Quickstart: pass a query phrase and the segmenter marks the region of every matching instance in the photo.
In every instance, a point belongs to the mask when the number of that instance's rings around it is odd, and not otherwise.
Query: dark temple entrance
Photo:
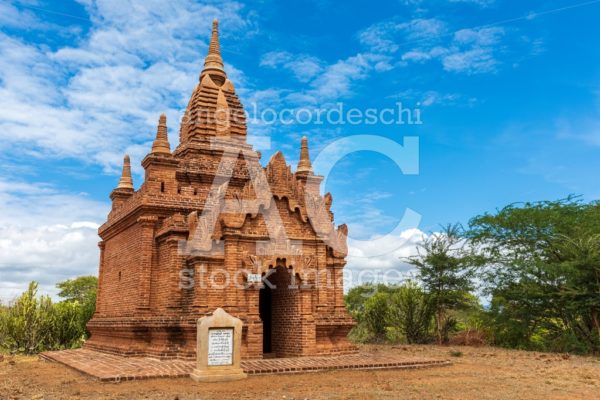
[[[272,353],[272,343],[271,339],[272,327],[272,289],[268,285],[264,285],[264,287],[259,290],[259,314],[261,319],[263,323],[263,354],[268,354]]]
[[[282,264],[275,268],[271,268],[266,279],[274,286],[270,287],[265,281],[259,292],[259,314],[263,324],[263,358],[278,357],[291,357],[301,355],[302,349],[301,344],[302,336],[300,306],[300,299],[298,287],[292,284],[291,274],[294,270],[285,267],[285,259],[283,259]]]

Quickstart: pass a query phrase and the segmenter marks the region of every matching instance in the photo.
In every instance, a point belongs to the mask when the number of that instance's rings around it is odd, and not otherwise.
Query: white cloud
[[[406,230],[395,236],[388,235],[382,240],[380,235],[375,235],[368,240],[357,243],[349,249],[349,254],[347,258],[346,275],[350,284],[345,287],[346,291],[350,287],[369,282],[382,283],[397,283],[414,275],[415,271],[414,267],[403,260],[408,257],[416,255],[418,247],[428,235],[417,228]],[[377,256],[366,256],[372,254],[381,254]],[[387,249],[395,249],[390,251]]]
[[[307,55],[294,55],[288,52],[280,51],[278,52],[270,52],[262,56],[260,63],[261,66],[265,66],[273,68],[282,67],[292,71],[295,77],[301,82],[307,82],[314,78],[322,69],[321,62],[318,58]]]
[[[500,42],[501,39],[504,34],[504,29],[499,27],[494,27],[490,28],[470,29],[462,29],[454,33],[454,43],[458,45],[468,45],[473,44],[479,46],[487,46],[494,45]]]
[[[428,107],[435,105],[465,105],[470,106],[477,102],[477,99],[473,98],[469,98],[457,93],[445,93],[433,90],[423,90],[407,89],[389,97],[397,99],[402,102],[406,102],[417,103],[421,106]]]
[[[505,33],[504,29],[499,27],[492,28],[470,29],[463,29],[455,32],[452,44],[445,55],[444,53],[441,58],[442,64],[445,70],[455,72],[462,72],[470,74],[479,73],[494,72],[499,62],[495,57],[496,47],[500,42]]]
[[[157,1],[131,1],[101,0],[94,2],[82,1],[92,23],[89,33],[74,46],[51,50],[41,45],[33,45],[0,32],[0,142],[0,152],[17,151],[36,157],[74,158],[101,165],[108,171],[117,171],[123,154],[129,148],[145,144],[152,139],[159,114],[164,111],[168,114],[172,144],[177,142],[176,128],[181,113],[197,80],[213,18],[219,17],[225,39],[242,31],[251,34],[254,28],[251,15],[237,2],[227,1],[216,4],[199,4],[191,0]],[[14,14],[14,6],[3,5]],[[237,71],[233,67],[227,66],[228,71]]]
[[[6,2],[0,2],[0,26],[11,28],[38,29],[47,29],[50,25],[42,22],[36,17],[34,13],[29,10],[24,9],[20,9],[13,4]]]
[[[452,3],[469,3],[477,5],[482,7],[486,7],[491,5],[495,3],[496,0],[448,0]]]
[[[312,94],[321,101],[332,100],[348,95],[352,93],[352,83],[366,78],[369,72],[376,70],[386,70],[390,68],[388,62],[388,57],[380,55],[365,53],[350,57],[332,64],[325,68],[323,73],[318,76],[315,80],[311,82],[312,90],[308,92]]]
[[[353,94],[355,83],[368,77],[370,73],[386,71],[392,68],[389,55],[370,53],[359,53],[353,56],[328,64],[318,58],[304,54],[296,55],[283,51],[265,53],[261,59],[260,65],[269,68],[276,68],[281,67],[292,72],[298,81],[305,84],[303,88],[293,91],[273,88],[268,91],[278,93],[279,106],[285,102],[293,106],[299,105],[304,106],[317,104],[322,105],[328,102],[335,101]]]
[[[494,58],[492,53],[487,49],[473,49],[468,51],[457,52],[444,57],[442,61],[445,70],[449,71],[458,72],[476,73],[493,72],[498,62]]]
[[[495,72],[499,64],[497,57],[498,52],[502,49],[502,41],[506,35],[506,31],[501,27],[461,29],[453,32],[449,27],[448,23],[435,18],[426,19],[417,18],[407,22],[398,22],[396,18],[378,23],[369,27],[359,34],[359,40],[372,52],[390,55],[397,55],[403,63],[422,63],[434,61],[439,62],[446,71],[457,73],[474,74]]]
[[[30,183],[0,179],[0,300],[8,301],[23,291],[31,280],[39,281],[41,292],[48,294],[56,294],[55,283],[76,276],[97,274],[98,263],[97,230],[100,222],[108,213],[108,204],[89,199],[85,194],[75,194],[61,191],[50,185],[42,183]]]
[[[373,51],[389,53],[394,53],[398,51],[402,45],[408,44],[412,42],[417,42],[431,40],[445,34],[447,30],[447,25],[441,20],[434,18],[426,19],[419,18],[406,22],[397,22],[395,19],[374,24],[363,31],[359,34],[359,39],[361,43],[367,46]]]

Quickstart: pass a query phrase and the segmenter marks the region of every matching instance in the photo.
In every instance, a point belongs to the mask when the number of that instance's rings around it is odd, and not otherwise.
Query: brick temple
[[[279,151],[262,167],[260,154],[246,140],[247,130],[244,109],[223,67],[218,35],[218,26],[215,20],[204,67],[190,99],[179,129],[179,143],[173,151],[168,140],[166,115],[160,115],[155,139],[150,152],[141,162],[146,175],[138,191],[134,189],[129,158],[125,156],[122,175],[118,185],[111,193],[112,207],[107,220],[99,229],[100,241],[99,285],[96,312],[88,325],[91,336],[84,346],[89,349],[126,356],[143,355],[161,358],[194,359],[196,350],[196,320],[220,307],[243,321],[242,357],[248,359],[348,353],[356,350],[345,337],[355,324],[344,307],[342,273],[345,265],[347,227],[334,225],[330,194],[320,195],[322,177],[313,173],[307,141],[304,137],[299,145],[299,162],[294,172]]]

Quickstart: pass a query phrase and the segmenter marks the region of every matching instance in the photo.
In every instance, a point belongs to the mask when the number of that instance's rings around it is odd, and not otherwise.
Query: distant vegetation
[[[359,324],[351,333],[351,338],[359,342],[382,341],[414,343],[434,342],[475,344],[484,341],[494,345],[513,348],[546,351],[585,353],[600,353],[600,202],[584,203],[572,197],[565,200],[511,205],[496,212],[474,217],[466,230],[453,225],[431,236],[420,246],[418,255],[405,260],[417,268],[417,280],[400,286],[364,285],[351,289],[346,297],[347,307]],[[485,295],[490,301],[485,310],[479,303],[476,293]]]
[[[6,306],[0,306],[0,349],[14,353],[32,354],[48,350],[59,350],[80,347],[87,336],[86,324],[94,313],[96,295],[97,277],[88,276],[62,282],[56,285],[61,290],[58,295],[64,300],[54,303],[49,296],[38,296],[38,286],[36,282],[31,282],[28,288],[22,295]]]

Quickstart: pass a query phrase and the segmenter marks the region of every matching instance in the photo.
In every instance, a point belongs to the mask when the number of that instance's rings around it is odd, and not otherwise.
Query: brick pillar
[[[168,289],[169,287],[167,306],[168,308],[177,309],[181,308],[182,289],[180,285],[181,276],[180,275],[182,269],[185,265],[184,256],[179,254],[179,244],[181,237],[174,236],[166,239],[166,248],[169,255],[168,259],[170,260],[168,264],[160,267],[165,268],[169,271],[168,275],[169,279]]]
[[[326,262],[327,264],[326,245],[317,245],[316,252],[317,262],[318,268],[317,279],[316,283],[318,284],[317,295],[317,300],[316,309],[318,313],[327,313],[329,306],[328,301],[327,276],[323,272],[327,270]]]
[[[337,314],[345,314],[346,310],[344,299],[343,284],[343,270],[345,265],[345,261],[341,263],[337,263],[332,266],[332,270],[334,274],[334,312]]]
[[[228,274],[228,285],[223,289],[223,293],[222,297],[223,301],[223,308],[227,311],[235,314],[239,312],[239,305],[238,292],[241,296],[243,290],[239,290],[236,286],[236,274],[241,268],[241,259],[239,239],[239,234],[236,232],[229,232],[225,235],[224,242],[224,268]]]
[[[316,327],[314,317],[312,311],[312,300],[314,289],[308,288],[301,288],[299,293],[300,299],[301,336],[301,355],[312,355],[316,353]]]
[[[140,268],[138,278],[138,311],[150,311],[151,283],[151,274],[154,249],[154,239],[155,225],[157,221],[157,216],[141,216],[137,221],[142,230],[140,239],[141,243]]]
[[[263,325],[259,313],[259,287],[253,286],[244,290],[243,294],[248,307],[247,318],[247,336],[245,350],[243,357],[246,358],[262,358],[263,346]]]
[[[96,300],[96,305],[95,314],[99,314],[103,312],[102,295],[103,280],[105,279],[104,266],[104,258],[105,242],[101,240],[98,244],[100,250],[99,271],[99,275],[97,291]]]
[[[199,258],[189,262],[188,266],[194,270],[193,280],[194,278],[194,286],[193,291],[194,295],[192,303],[193,308],[200,314],[204,314],[208,312],[208,284],[207,286],[209,266],[206,260]]]

